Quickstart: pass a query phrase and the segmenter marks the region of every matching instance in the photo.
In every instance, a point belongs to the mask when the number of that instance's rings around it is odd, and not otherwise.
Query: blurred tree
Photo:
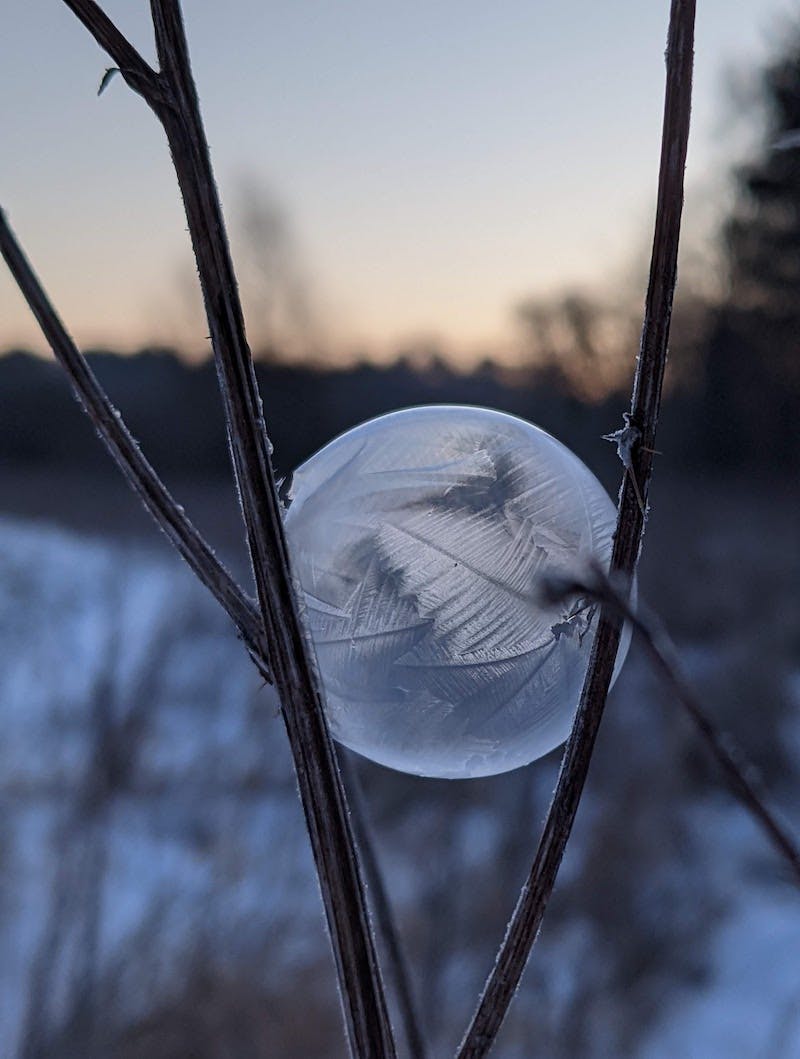
[[[306,356],[320,345],[321,333],[319,310],[287,211],[265,185],[252,177],[241,180],[236,205],[236,232],[242,291],[253,344],[260,356],[269,358],[277,353]]]
[[[312,272],[308,267],[289,212],[265,182],[253,175],[244,175],[235,186],[231,198],[231,237],[250,344],[257,359],[264,361],[324,359],[328,352],[331,323],[329,307],[324,305]],[[174,272],[174,284],[154,301],[153,333],[159,336],[160,344],[175,346],[192,360],[206,359],[210,352],[201,292],[191,251],[188,244]]]
[[[567,290],[550,297],[530,297],[516,307],[516,315],[522,329],[525,354],[538,373],[560,376],[570,390],[584,400],[594,402],[607,397],[609,393],[628,386],[633,355],[636,348],[640,324],[638,304],[614,304],[578,290]]]
[[[800,22],[795,22],[784,36],[781,51],[761,72],[756,92],[763,133],[755,157],[736,170],[734,204],[722,232],[724,255],[728,273],[728,288],[709,341],[704,394],[705,439],[717,461],[731,463],[754,462],[784,466],[800,457],[800,434],[796,428],[800,413]]]
[[[551,295],[529,297],[515,307],[515,317],[521,330],[524,356],[533,371],[535,383],[540,387],[544,383],[565,391],[584,403],[597,404],[615,395],[627,395],[640,337],[644,283],[642,269],[636,269],[636,280],[621,275],[618,283],[608,289],[589,293],[568,287]],[[690,277],[688,285],[677,294],[673,315],[667,388],[670,393],[677,389],[697,389],[698,365],[706,344],[709,314],[710,291],[701,289]]]

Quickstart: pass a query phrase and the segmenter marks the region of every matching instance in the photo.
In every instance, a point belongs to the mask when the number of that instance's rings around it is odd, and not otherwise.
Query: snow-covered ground
[[[320,906],[274,692],[263,686],[224,617],[181,565],[134,545],[80,537],[38,524],[5,519],[0,520],[0,924],[0,1052],[8,1057],[246,1055],[326,1057],[344,1054]],[[627,1057],[635,1059],[797,1059],[800,1050],[800,898],[759,832],[714,780],[701,752],[635,651],[609,705],[584,804],[555,898],[497,1054],[505,1059]],[[503,777],[459,782],[414,780],[364,764],[362,777],[435,1054],[449,1054],[461,1034],[529,862],[558,762],[553,758]],[[800,826],[800,707],[797,669],[779,673],[761,728],[786,751],[766,778],[796,831]],[[693,677],[711,694],[749,654],[732,661],[732,643],[696,640],[681,652]]]

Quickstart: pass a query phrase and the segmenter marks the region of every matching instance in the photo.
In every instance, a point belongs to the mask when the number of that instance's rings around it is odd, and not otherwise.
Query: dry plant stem
[[[266,648],[257,609],[226,571],[153,470],[129,432],[119,411],[115,409],[62,323],[0,210],[0,251],[56,357],[67,374],[76,397],[127,480],[174,546],[232,619],[264,679],[270,680]],[[342,761],[342,771],[350,797],[351,816],[372,897],[375,918],[386,949],[389,972],[395,989],[411,1059],[425,1059],[426,1051],[410,984],[410,977],[366,819],[366,811],[354,767],[346,754]]]
[[[128,482],[170,541],[198,578],[211,592],[230,616],[251,651],[263,677],[269,680],[266,645],[259,616],[253,602],[246,597],[169,492],[145,457],[74,342],[53,307],[0,209],[0,252],[27,302],[55,356],[69,377],[74,393]]]
[[[428,1052],[411,986],[411,978],[382,873],[376,854],[356,764],[350,752],[340,755],[340,767],[348,795],[354,831],[371,897],[371,903],[378,933],[384,944],[388,976],[394,989],[407,1045],[409,1059],[426,1059]]]
[[[588,598],[609,606],[628,623],[641,640],[651,660],[688,714],[698,733],[717,762],[733,793],[761,827],[776,850],[786,861],[800,884],[800,848],[768,805],[768,795],[760,783],[757,770],[728,735],[720,731],[706,712],[699,698],[684,675],[671,639],[654,616],[644,617],[642,604],[635,610],[630,603],[627,592],[620,592],[600,567],[592,563],[587,580],[555,577],[544,583],[544,594],[550,602],[560,602],[577,597]]]
[[[151,7],[160,70],[156,75],[118,32],[96,4],[81,0],[65,0],[119,67],[128,84],[146,99],[165,129],[182,197],[200,279],[228,430],[228,435],[272,673],[280,698],[330,931],[351,1051],[358,1057],[394,1056],[395,1051],[373,939],[370,932],[365,894],[335,755],[322,708],[320,694],[298,613],[266,432],[226,232],[194,85],[180,6],[177,0],[152,0]]]
[[[613,587],[606,577],[599,581],[600,590],[596,591],[589,586],[579,586],[583,594],[607,599],[630,624],[643,643],[652,661],[686,711],[721,770],[734,794],[762,827],[775,849],[786,861],[800,885],[800,851],[789,832],[784,828],[768,805],[766,792],[760,789],[756,769],[745,760],[744,756],[726,736],[718,730],[683,674],[670,638],[651,621],[647,621],[631,607],[627,598]]]
[[[665,644],[654,639],[652,633],[639,619],[632,623],[639,633],[652,659],[686,710],[723,773],[733,793],[761,825],[777,852],[786,860],[800,886],[800,851],[791,836],[768,806],[755,769],[746,764],[743,757],[727,737],[718,731],[706,714],[704,709],[685,679],[670,652],[665,650]]]
[[[655,229],[642,335],[633,386],[630,423],[639,433],[631,451],[632,472],[626,471],[622,482],[611,569],[632,576],[638,561],[645,517],[633,479],[645,506],[647,502],[677,269],[677,256],[683,200],[683,184],[690,116],[695,8],[694,0],[672,0],[666,57],[666,90]],[[519,984],[555,882],[578,807],[609,688],[620,638],[620,624],[608,607],[603,606],[573,728],[563,758],[557,786],[531,870],[519,898],[497,958],[458,1053],[458,1059],[479,1059],[491,1048]]]

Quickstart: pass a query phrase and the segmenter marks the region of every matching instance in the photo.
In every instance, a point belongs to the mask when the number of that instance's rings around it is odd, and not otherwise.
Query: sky
[[[560,5],[510,0],[491,5],[470,0],[392,3],[357,0],[232,0],[229,4],[184,0],[187,28],[212,156],[230,228],[240,230],[242,185],[257,186],[279,204],[290,229],[295,266],[315,308],[319,341],[332,357],[356,349],[376,354],[430,338],[466,357],[502,347],[513,332],[513,306],[528,295],[624,282],[648,238],[654,199],[663,93],[668,0],[564,0]],[[110,345],[125,352],[147,342],[183,342],[195,353],[206,351],[205,327],[188,289],[193,272],[185,224],[163,135],[150,110],[117,77],[99,99],[95,92],[109,61],[66,7],[52,0],[6,0],[0,50],[0,202],[72,333],[83,346]],[[687,173],[689,201],[721,201],[725,167],[734,156],[735,124],[725,99],[726,71],[758,64],[779,39],[781,17],[797,7],[786,0],[699,0],[693,121]],[[0,347],[44,348],[29,314],[6,272],[0,274]],[[103,6],[147,58],[154,61],[147,2],[116,0]]]

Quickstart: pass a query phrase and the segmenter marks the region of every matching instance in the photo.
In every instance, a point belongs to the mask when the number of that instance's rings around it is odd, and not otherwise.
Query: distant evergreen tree
[[[764,124],[761,146],[755,158],[735,171],[736,193],[733,207],[723,232],[729,284],[728,293],[712,335],[707,364],[705,413],[708,432],[707,440],[716,459],[729,462],[796,462],[800,456],[800,194],[800,24],[787,35],[782,50],[762,71],[759,86]]]

